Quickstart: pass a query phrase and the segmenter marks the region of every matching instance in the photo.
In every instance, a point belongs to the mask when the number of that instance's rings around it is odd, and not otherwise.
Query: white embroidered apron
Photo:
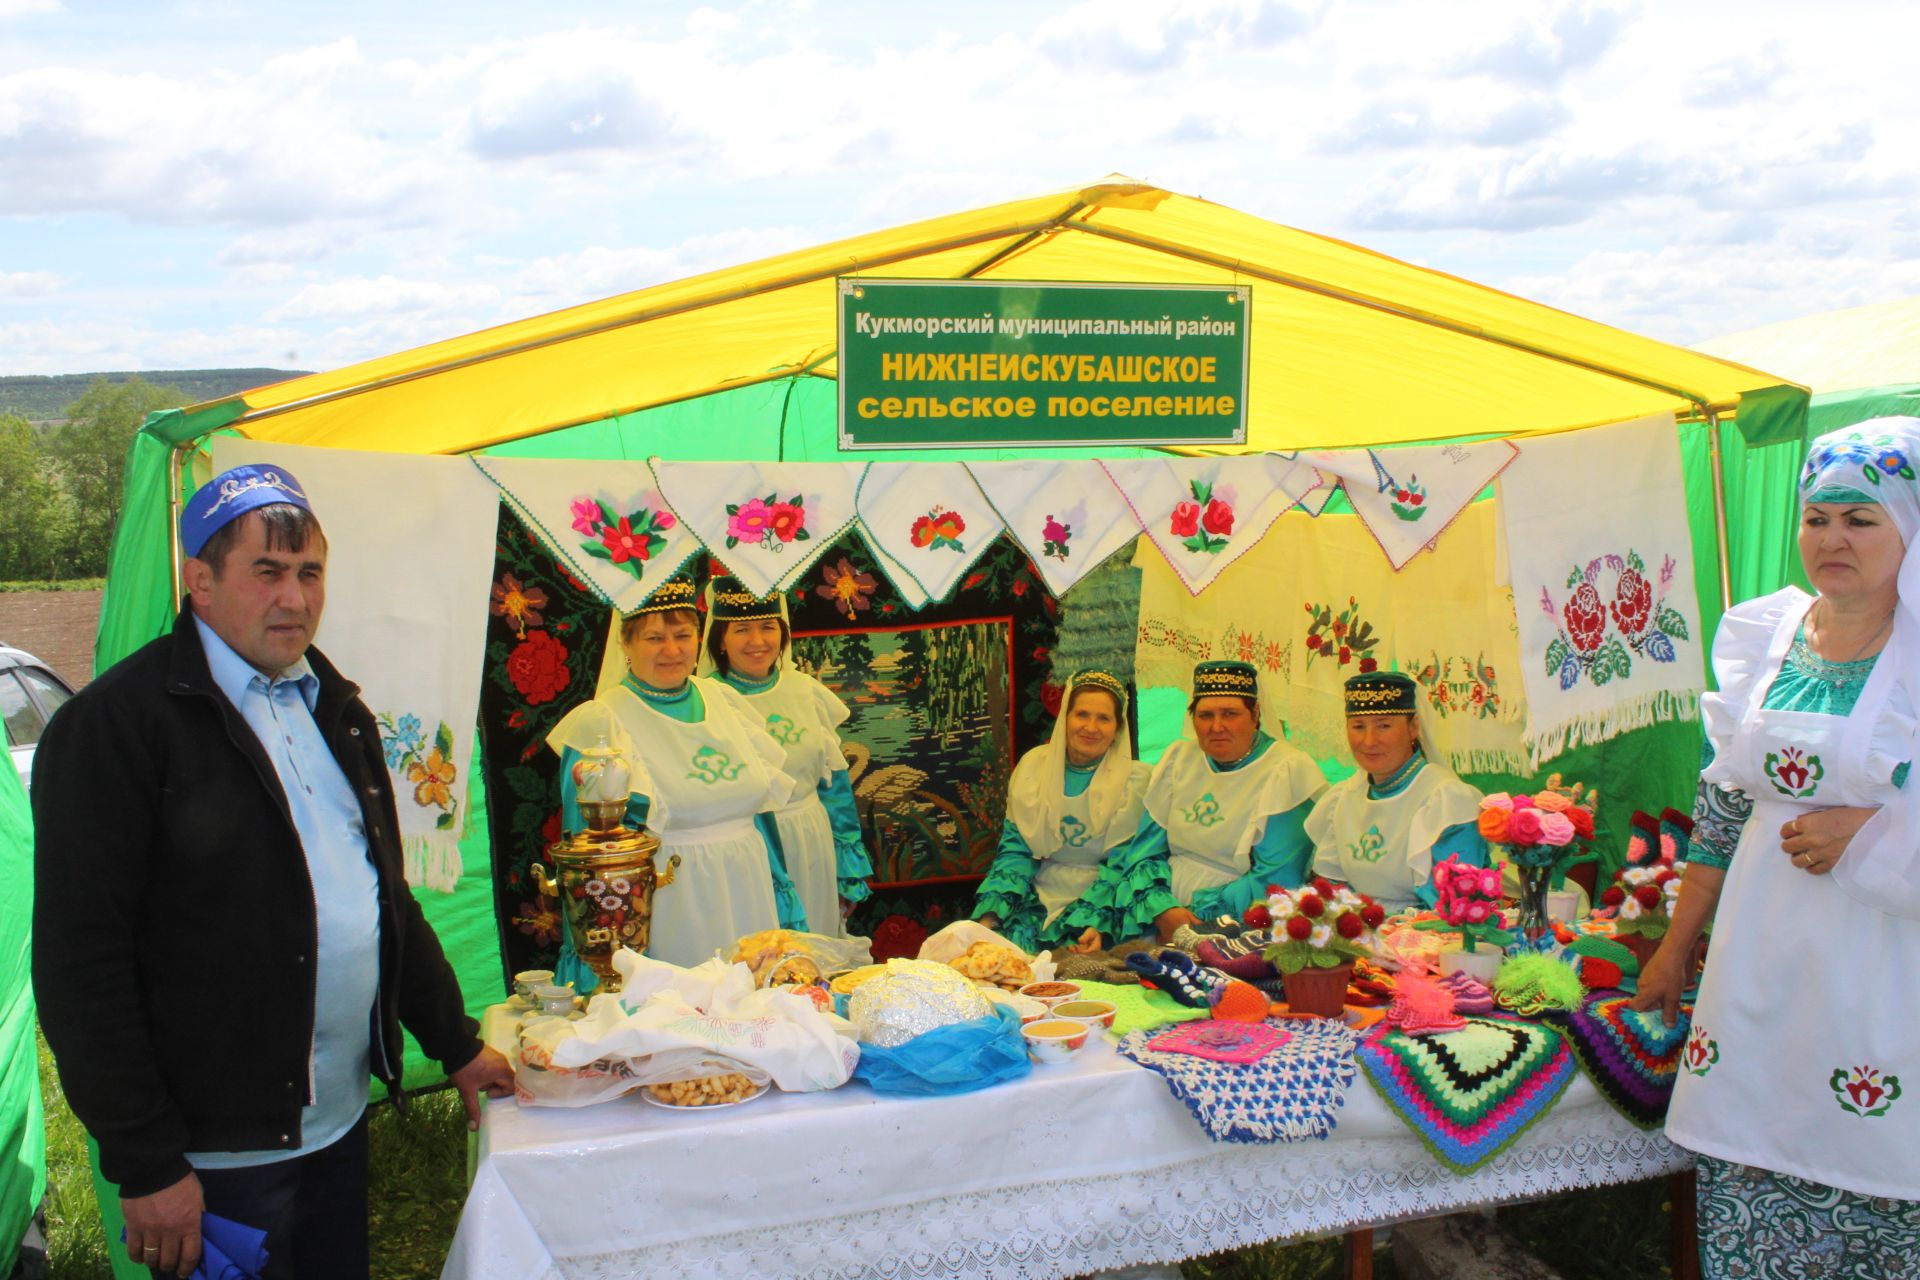
[[[1387,799],[1369,799],[1366,774],[1359,773],[1337,785],[1319,804],[1329,807],[1330,828],[1324,838],[1331,847],[1337,867],[1316,855],[1314,872],[1346,881],[1355,891],[1373,898],[1390,912],[1418,905],[1414,892],[1429,881],[1432,868],[1431,844],[1440,832],[1421,832],[1425,842],[1417,849],[1414,826],[1424,807],[1455,780],[1431,766],[1422,768],[1402,792]],[[1478,805],[1469,802],[1458,821],[1473,821]],[[1308,823],[1310,834],[1317,834],[1321,816],[1317,813]]]
[[[1247,873],[1251,865],[1250,851],[1269,815],[1261,810],[1273,783],[1272,770],[1283,766],[1283,746],[1277,741],[1249,765],[1227,772],[1217,772],[1199,745],[1180,739],[1170,747],[1149,794],[1148,808],[1169,839],[1171,890],[1182,906],[1190,903],[1195,892],[1225,885]],[[1281,805],[1281,813],[1293,806]]]
[[[1720,895],[1708,963],[1667,1122],[1671,1139],[1703,1153],[1868,1194],[1920,1199],[1920,1022],[1914,1018],[1911,983],[1920,971],[1920,925],[1849,899],[1828,876],[1811,876],[1781,850],[1780,828],[1796,816],[1835,806],[1880,806],[1896,796],[1885,760],[1868,762],[1874,719],[1886,713],[1898,673],[1913,650],[1896,629],[1848,718],[1762,709],[1806,609],[1789,608],[1771,640],[1762,674],[1727,751],[1706,771],[1707,780],[1742,790],[1754,803]]]
[[[832,725],[822,711],[821,689],[809,688],[810,678],[801,673],[783,672],[774,686],[762,692],[739,691],[755,713],[763,715],[766,731],[786,753],[782,770],[803,787],[800,796],[774,813],[786,868],[805,909],[809,932],[843,937],[844,927],[839,905],[837,859],[830,820],[816,786],[847,766]]]
[[[1091,787],[1077,796],[1064,796],[1059,821],[1059,848],[1049,855],[1035,854],[1034,891],[1044,911],[1044,924],[1049,924],[1091,887],[1109,850],[1130,837],[1138,828],[1142,810],[1140,788],[1136,784],[1115,808],[1104,831],[1093,830],[1090,814]]]
[[[703,682],[704,719],[685,724],[657,711],[624,686],[604,694],[644,764],[651,790],[647,828],[663,841],[655,863],[664,873],[673,854],[682,859],[671,884],[656,892],[649,955],[680,966],[696,966],[718,950],[727,953],[740,936],[779,927],[766,843],[752,819],[767,806],[776,779],[726,702]]]

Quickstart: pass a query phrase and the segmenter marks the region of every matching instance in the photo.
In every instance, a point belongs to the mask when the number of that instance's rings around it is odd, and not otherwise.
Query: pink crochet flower
[[[1573,801],[1563,794],[1551,791],[1543,791],[1533,798],[1534,807],[1552,813],[1564,813],[1573,807]]]
[[[1528,846],[1538,844],[1542,836],[1541,817],[1539,811],[1529,808],[1522,808],[1516,810],[1509,821],[1507,829],[1508,842],[1517,845]]]
[[[1574,839],[1575,831],[1572,821],[1561,812],[1548,812],[1540,819],[1541,841],[1546,844],[1557,847],[1566,845]]]
[[[1514,798],[1507,793],[1495,793],[1485,796],[1480,803],[1480,809],[1497,809],[1511,812],[1514,808]]]
[[[1525,793],[1513,795],[1511,807],[1516,811],[1534,809],[1537,807],[1533,798]]]

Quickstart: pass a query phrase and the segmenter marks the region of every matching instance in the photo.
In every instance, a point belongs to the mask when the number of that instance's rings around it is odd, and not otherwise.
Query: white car
[[[56,709],[73,696],[74,690],[49,667],[29,653],[0,643],[0,719],[4,720],[5,737],[16,769],[23,785],[30,789],[33,756],[43,730]]]

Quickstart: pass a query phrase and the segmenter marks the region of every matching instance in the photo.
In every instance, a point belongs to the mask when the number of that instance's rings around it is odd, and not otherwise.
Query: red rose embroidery
[[[1616,626],[1624,633],[1634,636],[1644,628],[1650,615],[1652,603],[1652,585],[1637,571],[1629,567],[1621,576],[1617,585],[1615,602],[1609,608]]]
[[[516,646],[507,658],[507,672],[514,686],[530,706],[550,702],[568,688],[572,678],[567,666],[568,649],[544,630],[529,630],[525,640]]]
[[[1173,510],[1170,521],[1170,530],[1173,535],[1180,537],[1192,536],[1197,532],[1201,514],[1201,508],[1197,503],[1189,500],[1178,503]]]
[[[1597,650],[1605,638],[1607,614],[1597,591],[1591,583],[1581,582],[1564,607],[1563,614],[1569,637],[1575,649],[1583,653]]]
[[[1221,536],[1231,534],[1234,521],[1234,512],[1231,506],[1218,499],[1212,499],[1208,503],[1201,518],[1201,524],[1210,533]]]

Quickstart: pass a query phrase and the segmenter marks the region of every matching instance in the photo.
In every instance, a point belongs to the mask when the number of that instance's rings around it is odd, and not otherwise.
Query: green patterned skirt
[[[1920,1276],[1920,1201],[1866,1196],[1803,1179],[1702,1155],[1697,1159],[1697,1197],[1702,1275],[1708,1280],[1878,1280]]]

